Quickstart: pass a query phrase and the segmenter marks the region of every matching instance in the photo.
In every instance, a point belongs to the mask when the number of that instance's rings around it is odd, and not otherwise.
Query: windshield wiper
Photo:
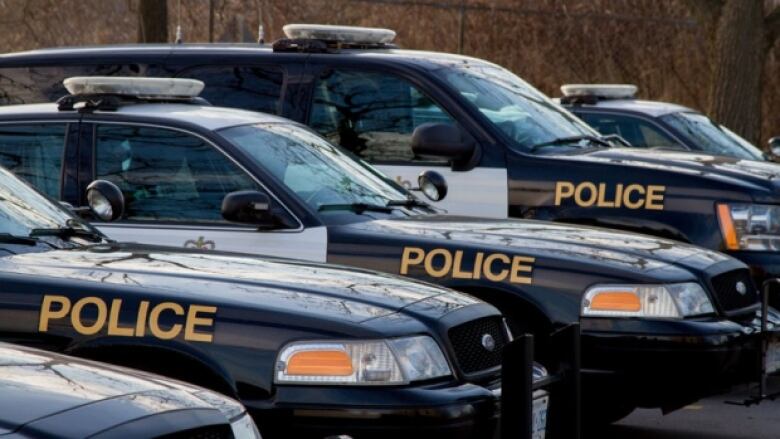
[[[385,206],[392,207],[398,206],[403,207],[431,207],[428,203],[415,198],[408,198],[404,200],[390,200]]]
[[[6,233],[0,233],[0,243],[9,244],[14,244],[34,246],[38,244],[38,240],[30,237],[22,236],[15,235]]]
[[[68,226],[70,227],[50,228],[39,228],[31,230],[29,236],[32,238],[44,236],[54,236],[63,239],[67,239],[73,237],[82,237],[92,241],[98,242],[103,240],[103,236],[99,233],[86,229]]]
[[[361,215],[364,211],[372,211],[390,213],[395,209],[388,205],[384,205],[365,203],[348,203],[346,204],[324,204],[318,207],[318,211],[328,211],[349,210]]]
[[[551,141],[541,143],[531,146],[530,151],[533,152],[545,147],[563,145],[577,143],[584,140],[587,140],[605,147],[610,147],[612,146],[608,141],[596,136],[584,135],[580,136],[576,136],[557,138]]]

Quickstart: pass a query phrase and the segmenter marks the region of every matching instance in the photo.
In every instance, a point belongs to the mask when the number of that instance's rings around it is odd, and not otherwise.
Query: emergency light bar
[[[390,29],[344,26],[340,26],[316,24],[289,24],[282,27],[286,36],[291,39],[316,39],[328,41],[335,41],[347,44],[388,44],[392,42],[396,36],[396,32]]]
[[[635,85],[627,84],[567,84],[560,87],[564,97],[595,97],[609,99],[634,98],[639,88]]]
[[[177,78],[155,78],[133,77],[109,77],[95,76],[93,77],[73,77],[65,79],[63,83],[68,92],[73,96],[106,94],[154,98],[196,98],[204,88],[204,83],[200,80]]]

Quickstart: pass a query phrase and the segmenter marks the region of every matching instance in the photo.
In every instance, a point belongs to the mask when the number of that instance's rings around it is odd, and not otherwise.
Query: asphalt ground
[[[706,399],[664,416],[659,410],[638,409],[628,417],[602,431],[587,434],[586,439],[728,439],[738,438],[761,439],[780,439],[780,398],[747,408],[738,406],[728,405],[725,401],[742,401],[748,396],[748,388],[742,387],[727,395]],[[770,382],[770,390],[780,391],[780,378],[773,378]]]

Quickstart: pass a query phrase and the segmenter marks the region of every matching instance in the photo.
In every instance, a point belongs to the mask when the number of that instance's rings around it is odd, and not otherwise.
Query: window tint
[[[340,71],[334,70],[325,73],[316,83],[309,125],[331,141],[372,162],[407,162],[416,160],[411,149],[411,135],[415,128],[424,123],[433,122],[454,123],[450,116],[417,89],[406,81],[393,75],[369,72]]]
[[[231,191],[257,188],[254,182],[241,170],[221,153],[199,138],[181,132],[157,128],[103,125],[97,128],[96,152],[96,177],[111,181],[121,187],[126,199],[126,218],[134,220],[158,220],[182,222],[222,222],[220,208],[224,196]]]
[[[66,124],[0,125],[0,164],[34,186],[40,191],[56,199],[60,199],[60,181],[66,132]]]
[[[589,113],[577,113],[583,120],[604,135],[615,134],[619,135],[636,147],[671,147],[678,146],[678,143],[659,129],[651,124],[638,118],[629,116],[607,114]]]
[[[0,69],[0,105],[8,105],[53,102],[68,93],[61,82],[66,78],[74,76],[147,76],[150,67],[146,65],[136,64],[121,65],[117,64],[102,64],[83,66],[54,66],[7,68]]]
[[[281,114],[280,100],[284,77],[282,70],[276,67],[260,66],[208,66],[195,68],[182,72],[177,76],[202,80],[206,85],[200,96],[207,99],[212,105],[238,108],[274,114]]]

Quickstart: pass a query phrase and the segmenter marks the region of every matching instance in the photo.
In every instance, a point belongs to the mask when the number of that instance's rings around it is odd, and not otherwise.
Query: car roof
[[[232,126],[262,123],[295,123],[286,119],[269,114],[229,108],[190,104],[141,103],[121,106],[115,111],[106,112],[96,111],[96,114],[106,113],[133,116],[151,117],[163,121],[191,123],[210,130],[216,130]],[[46,104],[35,104],[0,106],[0,118],[7,116],[27,115],[34,116],[59,115],[64,113],[58,109],[57,104],[48,103]]]
[[[670,113],[687,112],[694,112],[695,110],[687,107],[671,103],[656,101],[632,99],[603,99],[594,104],[582,104],[566,105],[566,107],[571,109],[582,108],[595,108],[607,110],[628,111],[639,113],[654,117],[659,117]]]
[[[239,56],[273,56],[281,59],[293,57],[306,57],[317,55],[326,58],[360,57],[365,60],[372,60],[388,62],[396,62],[435,67],[444,64],[457,64],[472,63],[497,66],[485,60],[456,54],[391,48],[385,49],[343,49],[335,53],[320,54],[297,52],[274,52],[270,45],[239,43],[190,43],[188,44],[131,44],[46,48],[0,55],[0,66],[36,64],[46,64],[47,60],[57,59],[64,62],[70,59],[82,61],[86,58],[97,57],[101,60],[120,59],[124,56],[141,58],[151,56],[162,57],[196,55]]]

